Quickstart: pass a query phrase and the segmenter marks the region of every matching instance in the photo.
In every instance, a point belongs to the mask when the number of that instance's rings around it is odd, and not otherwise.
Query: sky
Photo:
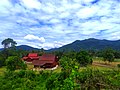
[[[76,40],[82,40],[90,38],[103,39],[112,40],[116,40],[120,39],[120,0],[0,0],[0,42],[7,38],[11,38],[18,43],[16,44],[19,45],[27,45],[38,48],[42,48],[46,49],[57,48],[72,42]],[[0,48],[4,47],[0,43]]]

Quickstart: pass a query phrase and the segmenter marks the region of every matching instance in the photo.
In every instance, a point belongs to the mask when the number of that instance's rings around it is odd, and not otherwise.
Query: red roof
[[[35,60],[39,60],[40,56],[39,57],[37,53],[29,53],[28,56],[21,58],[24,60],[30,59],[33,60],[31,59]]]
[[[40,60],[33,60],[32,64],[33,62],[33,65],[40,65],[41,66],[47,63],[52,63],[50,64],[54,63],[56,58],[55,59],[55,55],[51,54],[43,54],[40,58]]]
[[[32,64],[35,65],[40,65],[41,66],[47,63],[53,63],[53,61],[47,61],[37,60],[33,60]]]
[[[30,53],[29,52],[28,57],[38,57],[38,54],[36,53]]]
[[[55,55],[51,54],[43,54],[40,59],[40,60],[49,61],[54,61],[55,59]]]
[[[24,57],[21,59],[25,60],[29,58],[28,57]]]

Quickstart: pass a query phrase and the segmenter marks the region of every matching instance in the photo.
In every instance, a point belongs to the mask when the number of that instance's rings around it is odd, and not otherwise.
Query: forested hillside
[[[120,50],[120,40],[113,41],[107,40],[102,40],[92,38],[88,39],[82,40],[77,40],[72,43],[66,45],[56,49],[52,49],[48,51],[78,51],[82,49],[89,50],[101,50],[107,48],[111,48],[116,50]]]

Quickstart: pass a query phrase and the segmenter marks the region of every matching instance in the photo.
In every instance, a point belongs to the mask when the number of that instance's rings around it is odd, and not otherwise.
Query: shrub
[[[13,71],[17,69],[26,69],[27,66],[26,65],[18,56],[11,56],[7,58],[6,62],[7,70]]]
[[[117,67],[120,68],[120,64],[117,64]]]
[[[85,51],[81,51],[77,53],[76,58],[76,59],[81,66],[87,66],[88,64],[92,64],[92,58],[89,54],[89,53]]]

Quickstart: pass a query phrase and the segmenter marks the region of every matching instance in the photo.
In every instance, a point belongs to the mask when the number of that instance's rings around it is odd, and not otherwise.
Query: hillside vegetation
[[[48,51],[78,51],[83,49],[86,50],[101,50],[107,48],[111,48],[115,50],[120,50],[120,46],[119,48],[120,44],[120,40],[113,41],[107,40],[102,40],[92,38],[88,39],[82,40],[77,40],[71,43],[56,49],[52,49]]]

